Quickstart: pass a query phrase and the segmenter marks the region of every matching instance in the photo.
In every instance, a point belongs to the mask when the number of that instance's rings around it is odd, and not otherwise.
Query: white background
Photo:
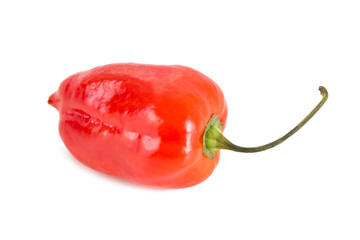
[[[0,196],[0,239],[237,239],[360,239],[360,159],[359,148],[360,12],[359,1],[304,0],[300,1],[186,1],[121,1],[5,1],[0,2],[0,100],[1,107]],[[194,187],[177,190],[158,190],[119,181],[84,167],[71,156],[63,145],[57,130],[58,112],[47,104],[47,97],[57,89],[61,81],[71,74],[100,65],[117,62],[130,62],[160,64],[181,64],[195,68],[216,81],[222,89],[228,102],[229,112],[225,136],[241,146],[255,146],[269,142],[285,133],[298,123],[322,99],[317,89],[321,85],[326,86],[330,95],[328,101],[315,117],[295,135],[277,148],[257,154],[245,154],[222,151],[218,167],[209,179]]]

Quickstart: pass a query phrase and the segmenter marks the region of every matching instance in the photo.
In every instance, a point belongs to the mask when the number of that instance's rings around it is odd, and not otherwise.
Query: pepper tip
[[[48,99],[47,103],[57,109],[58,109],[59,98],[58,97],[57,92],[56,92],[52,94]]]

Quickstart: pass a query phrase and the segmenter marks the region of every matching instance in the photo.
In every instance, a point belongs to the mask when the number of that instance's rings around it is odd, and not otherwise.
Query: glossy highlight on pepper
[[[218,164],[220,148],[243,152],[252,152],[261,151],[276,146],[300,129],[321,107],[326,101],[328,94],[325,88],[319,88],[324,98],[307,117],[290,132],[272,143],[255,148],[245,148],[234,145],[222,135],[226,122],[228,109],[223,93],[215,82],[203,74],[191,68],[178,65],[152,65],[128,63],[105,65],[72,75],[62,82],[57,92],[50,96],[48,103],[57,109],[60,115],[59,128],[60,135],[65,145],[75,158],[92,169],[133,182],[145,185],[169,188],[184,188],[198,184],[208,178]]]

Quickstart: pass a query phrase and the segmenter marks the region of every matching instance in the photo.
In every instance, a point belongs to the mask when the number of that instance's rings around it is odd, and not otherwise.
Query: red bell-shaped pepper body
[[[220,151],[216,152],[214,160],[203,155],[203,146],[202,137],[206,126],[213,114],[220,117],[220,121],[225,125],[227,114],[227,105],[221,90],[215,82],[201,73],[191,68],[177,65],[170,66],[135,64],[128,64],[112,64],[99,67],[72,75],[62,82],[57,92],[50,96],[49,103],[59,111],[60,117],[59,129],[61,138],[70,152],[81,162],[92,169],[130,181],[146,185],[170,188],[182,188],[196,185],[209,177],[218,163]]]

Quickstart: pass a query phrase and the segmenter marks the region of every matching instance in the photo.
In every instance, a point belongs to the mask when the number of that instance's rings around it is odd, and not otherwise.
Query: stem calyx
[[[286,134],[280,138],[274,141],[264,145],[256,147],[241,147],[234,144],[224,137],[221,131],[223,125],[220,121],[218,116],[212,115],[205,129],[203,136],[203,154],[208,157],[214,159],[216,151],[223,149],[232,150],[232,151],[249,153],[252,152],[258,152],[266,150],[274,147],[278,145],[284,141],[291,136],[307,123],[317,112],[321,108],[328,98],[328,93],[325,87],[321,86],[320,85],[319,89],[322,96],[323,96],[321,100],[315,108],[297,125],[290,131]]]

